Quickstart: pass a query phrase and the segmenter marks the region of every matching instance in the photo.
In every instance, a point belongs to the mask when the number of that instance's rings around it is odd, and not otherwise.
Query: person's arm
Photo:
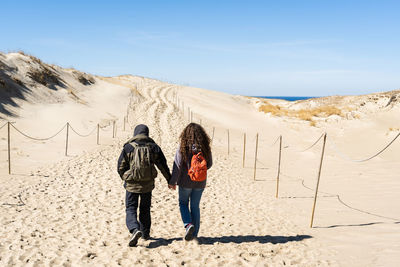
[[[179,148],[178,148],[175,154],[173,166],[172,175],[171,179],[169,183],[171,185],[176,185],[179,178],[181,162],[182,158],[180,153]]]
[[[157,167],[161,172],[167,181],[168,182],[170,181],[171,177],[170,169],[169,168],[167,164],[167,161],[161,149],[157,144],[155,148],[156,150],[156,156],[155,163]]]
[[[207,169],[210,169],[211,168],[213,164],[212,154],[210,151],[210,158],[208,162],[207,163]]]
[[[123,180],[123,175],[128,169],[129,171],[130,166],[129,165],[129,161],[127,155],[125,151],[125,147],[124,147],[119,157],[117,166],[117,170],[119,174],[121,179]]]

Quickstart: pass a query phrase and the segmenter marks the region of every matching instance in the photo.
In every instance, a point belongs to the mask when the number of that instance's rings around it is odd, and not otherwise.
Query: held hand
[[[168,184],[168,188],[171,189],[176,190],[176,185],[172,185]]]

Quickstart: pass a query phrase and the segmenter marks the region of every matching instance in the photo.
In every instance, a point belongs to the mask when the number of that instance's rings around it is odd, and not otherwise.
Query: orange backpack
[[[200,182],[206,180],[207,176],[207,163],[201,152],[198,153],[193,155],[191,162],[191,165],[188,171],[189,178],[193,181]]]

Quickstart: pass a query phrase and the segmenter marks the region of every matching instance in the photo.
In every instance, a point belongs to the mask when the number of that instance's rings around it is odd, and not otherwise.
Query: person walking
[[[172,175],[168,185],[169,188],[175,190],[177,184],[179,187],[179,204],[181,216],[185,230],[184,239],[187,241],[197,238],[200,227],[200,210],[199,206],[203,191],[206,186],[207,177],[206,172],[212,165],[212,155],[210,145],[210,138],[202,126],[195,123],[190,123],[185,127],[180,136],[180,145],[176,152],[174,160]]]
[[[146,240],[150,239],[151,217],[150,211],[151,205],[152,191],[155,186],[154,180],[157,176],[157,172],[155,164],[169,183],[171,175],[166,159],[160,147],[149,136],[149,128],[143,124],[135,126],[134,132],[134,136],[124,144],[123,149],[118,160],[118,172],[121,178],[124,182],[124,187],[126,191],[125,199],[126,213],[126,225],[129,231],[132,235],[129,242],[129,246],[133,247],[137,245],[138,240],[142,237]],[[139,206],[139,222],[137,219],[137,210]]]

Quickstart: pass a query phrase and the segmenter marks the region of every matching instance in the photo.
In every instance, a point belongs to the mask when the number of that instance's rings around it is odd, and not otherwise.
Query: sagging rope
[[[63,131],[67,124],[66,124],[55,134],[47,138],[36,138],[28,135],[24,133],[13,125],[13,124],[10,125],[18,132],[22,135],[30,139],[38,141],[44,141],[49,140],[53,138]],[[74,133],[81,137],[87,137],[93,134],[97,127],[96,127],[89,133],[85,135],[81,134],[78,132],[69,124],[69,126]]]
[[[301,153],[306,151],[314,147],[321,139],[324,135],[326,133],[323,133],[312,145],[303,150],[298,150],[293,148],[293,150],[297,151],[295,152]],[[286,147],[282,147],[285,148],[292,148],[289,146],[284,146]]]
[[[12,124],[10,125],[18,132],[22,135],[26,137],[27,138],[38,141],[45,141],[53,138],[63,131],[64,129],[64,128],[68,125],[66,124],[55,134],[47,138],[38,138],[32,137],[24,133],[17,128]]]
[[[393,140],[389,142],[386,146],[375,154],[365,159],[356,160],[352,159],[338,149],[336,144],[331,139],[332,145],[331,146],[338,156],[345,160],[353,162],[363,162],[368,161],[376,157],[385,151],[400,135],[400,133],[398,133],[394,138]]]
[[[80,134],[70,125],[69,126],[74,133],[81,137],[87,137],[93,134],[94,132],[97,128],[97,126],[90,132],[88,134],[84,135]]]
[[[373,213],[363,210],[353,207],[346,203],[341,199],[339,194],[334,194],[326,192],[320,191],[318,192],[326,195],[320,197],[325,197],[337,198],[338,202],[350,209],[366,214],[373,216],[391,220],[396,221],[400,221],[400,219],[399,219],[388,217]],[[300,178],[296,178],[282,173],[282,175],[293,179],[293,180],[302,181],[301,183],[303,187],[313,192],[315,192],[315,190],[305,185],[305,180]],[[311,195],[310,197],[306,197],[309,198],[313,198]],[[287,197],[290,198],[296,198],[294,197]],[[305,197],[299,197],[302,198],[307,198]]]
[[[8,124],[8,122],[6,123],[2,126],[1,125],[0,130]]]
[[[270,145],[268,146],[270,147],[274,146],[278,141],[280,138],[280,136],[278,136],[276,140]]]
[[[104,128],[106,128],[112,125],[106,125],[108,126],[100,127],[102,126],[98,127],[101,128],[99,129],[105,132],[109,132],[111,129],[111,128],[107,130],[104,130]]]
[[[19,203],[2,203],[2,205],[7,206],[24,206],[26,205],[24,201],[22,200],[21,196],[22,192],[21,191],[18,195],[19,201]]]
[[[258,159],[257,158],[257,163],[259,163],[265,168],[256,168],[259,169],[269,169],[268,165],[267,167],[267,164],[264,163]]]

